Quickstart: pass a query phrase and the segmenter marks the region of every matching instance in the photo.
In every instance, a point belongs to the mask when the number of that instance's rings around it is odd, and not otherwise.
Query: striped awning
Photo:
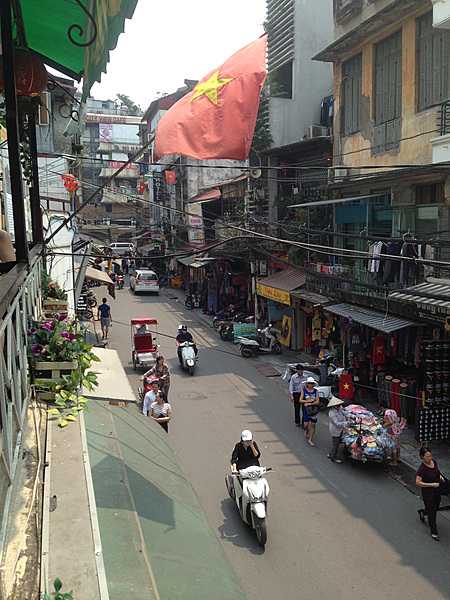
[[[389,334],[407,327],[418,327],[419,324],[405,319],[371,310],[366,308],[345,303],[326,306],[322,309],[333,314],[350,319],[355,322],[369,327],[387,334]]]
[[[406,302],[413,303],[422,308],[427,309],[431,312],[439,312],[445,314],[450,314],[450,284],[445,283],[435,279],[433,282],[427,282],[399,291],[392,292],[388,298]]]

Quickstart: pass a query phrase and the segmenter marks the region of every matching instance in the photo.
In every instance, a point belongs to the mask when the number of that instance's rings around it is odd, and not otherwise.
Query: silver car
[[[159,281],[158,276],[155,272],[151,270],[141,269],[137,269],[130,277],[130,288],[135,294],[144,292],[153,293],[159,294]]]

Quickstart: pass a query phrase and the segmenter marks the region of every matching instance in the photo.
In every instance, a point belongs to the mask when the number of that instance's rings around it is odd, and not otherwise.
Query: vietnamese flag
[[[161,119],[156,129],[155,154],[156,160],[165,155],[182,155],[198,159],[230,159],[243,160],[248,157],[252,143],[260,99],[260,93],[267,74],[266,63],[267,34],[238,51],[221,66],[211,72],[199,82],[193,90],[173,105]]]

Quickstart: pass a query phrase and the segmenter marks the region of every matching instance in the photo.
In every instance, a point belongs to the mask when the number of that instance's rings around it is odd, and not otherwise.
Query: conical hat
[[[327,408],[329,408],[337,406],[344,404],[344,401],[334,396],[332,396],[328,403]]]

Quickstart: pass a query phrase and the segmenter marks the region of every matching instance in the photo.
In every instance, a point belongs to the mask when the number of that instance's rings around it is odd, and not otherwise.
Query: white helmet
[[[253,439],[252,432],[249,430],[243,430],[241,434],[241,441],[252,441]]]

